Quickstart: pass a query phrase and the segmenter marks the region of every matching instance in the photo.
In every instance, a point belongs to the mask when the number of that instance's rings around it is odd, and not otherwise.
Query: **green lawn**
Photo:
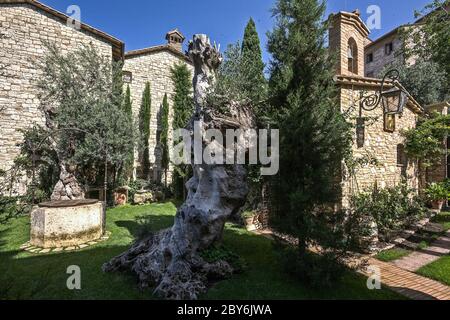
[[[436,280],[448,285],[450,285],[450,256],[445,256],[434,262],[421,268],[416,272],[422,275]],[[446,230],[450,230],[450,212],[444,212],[439,215],[435,217],[433,221],[442,224]]]
[[[109,210],[107,214],[107,228],[111,233],[110,240],[77,252],[67,253],[54,253],[47,255],[35,255],[21,251],[19,247],[29,239],[29,217],[23,217],[12,220],[5,226],[0,226],[0,298],[7,299],[152,299],[151,292],[140,292],[136,287],[136,281],[131,274],[106,274],[101,271],[101,265],[127,249],[135,238],[143,231],[141,221],[145,221],[149,229],[156,230],[171,226],[176,207],[171,203],[134,207],[123,207]],[[244,273],[235,276],[231,279],[214,284],[203,298],[208,299],[400,299],[398,295],[386,289],[371,291],[366,288],[366,280],[358,275],[349,272],[342,283],[328,290],[312,290],[284,274],[275,254],[270,239],[255,235],[233,225],[227,225],[223,244],[246,260],[248,267]],[[66,268],[72,265],[78,265],[81,269],[82,289],[78,291],[71,291],[66,288]]]
[[[430,264],[423,267],[417,271],[418,274],[434,279],[450,286],[450,256],[445,256],[434,262]]]
[[[376,257],[379,260],[386,262],[390,262],[404,257],[410,254],[412,251],[400,248],[391,248],[393,249],[386,250],[379,253]]]

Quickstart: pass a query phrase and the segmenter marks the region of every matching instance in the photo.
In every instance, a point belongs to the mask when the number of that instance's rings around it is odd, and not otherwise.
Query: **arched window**
[[[358,74],[358,51],[357,44],[354,38],[350,38],[348,42],[348,71],[355,74]]]

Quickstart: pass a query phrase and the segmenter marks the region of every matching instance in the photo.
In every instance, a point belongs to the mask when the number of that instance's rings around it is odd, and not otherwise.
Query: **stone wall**
[[[44,124],[44,119],[39,107],[38,91],[36,87],[36,82],[40,77],[39,61],[45,55],[46,51],[43,41],[55,42],[61,49],[63,53],[71,51],[84,44],[92,43],[104,55],[112,58],[112,45],[106,41],[84,30],[78,31],[66,25],[66,23],[52,15],[29,4],[0,4],[0,64],[5,67],[0,73],[0,109],[4,109],[0,114],[0,169],[6,170],[10,168],[19,151],[17,144],[21,142],[23,137],[19,130],[29,128],[33,123]],[[20,184],[16,190],[19,194],[24,192],[24,185]]]
[[[343,185],[343,206],[348,205],[348,200],[352,193],[357,193],[376,186],[382,188],[394,186],[398,184],[402,181],[402,177],[406,174],[408,185],[417,190],[418,186],[418,175],[416,162],[407,160],[407,166],[402,166],[398,158],[400,154],[398,146],[404,144],[404,139],[401,134],[401,130],[407,130],[416,126],[418,115],[406,107],[402,116],[396,115],[396,126],[394,132],[388,132],[384,130],[383,111],[381,106],[372,111],[363,111],[362,117],[370,117],[374,121],[368,120],[366,121],[364,145],[359,147],[356,142],[356,128],[354,131],[354,142],[352,147],[354,158],[360,158],[366,156],[370,156],[374,158],[378,161],[379,165],[368,165],[357,169],[355,179],[351,179],[348,174],[344,174]],[[356,125],[356,119],[359,113],[359,102],[360,92],[363,91],[367,94],[375,93],[374,88],[366,87],[361,87],[353,88],[348,85],[343,85],[340,90],[341,94],[341,107],[343,112],[351,111],[351,116],[352,122]]]
[[[397,59],[402,59],[398,52],[402,49],[403,43],[400,39],[396,32],[379,41],[377,41],[365,48],[365,76],[372,77],[383,77],[382,73],[384,68],[389,64],[393,63]],[[389,43],[393,43],[393,51],[389,56],[385,52],[385,46]],[[367,57],[369,54],[373,54],[373,62],[367,62]]]
[[[144,89],[147,82],[150,82],[151,90],[151,108],[150,139],[149,143],[150,149],[150,163],[153,168],[153,179],[156,180],[164,181],[163,174],[160,169],[161,165],[161,152],[158,139],[161,128],[160,115],[164,95],[167,94],[169,105],[169,143],[172,136],[173,129],[172,124],[174,111],[173,106],[174,85],[171,79],[171,69],[175,64],[186,63],[193,73],[193,67],[184,59],[168,50],[163,49],[156,52],[148,53],[126,57],[124,67],[124,71],[131,72],[132,81],[129,83],[131,92],[133,112],[135,118],[138,118],[140,108]],[[139,173],[140,164],[138,160],[138,156],[136,153],[135,158],[135,167]],[[172,181],[170,171],[168,174],[168,182]]]

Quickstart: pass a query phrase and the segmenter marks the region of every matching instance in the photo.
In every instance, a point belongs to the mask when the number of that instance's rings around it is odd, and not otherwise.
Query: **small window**
[[[368,55],[367,53],[366,59],[367,63],[372,63],[374,58],[373,53],[369,53]]]
[[[385,45],[385,54],[387,55],[391,55],[393,51],[393,44],[392,42]]]
[[[374,78],[374,72],[367,72],[366,77],[370,78]]]
[[[123,82],[128,84],[132,83],[132,72],[127,71],[123,71]]]

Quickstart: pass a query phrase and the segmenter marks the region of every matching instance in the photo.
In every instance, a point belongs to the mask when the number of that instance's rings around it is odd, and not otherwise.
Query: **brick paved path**
[[[368,263],[370,265],[379,267],[381,272],[381,280],[382,284],[388,287],[392,290],[408,298],[416,300],[450,300],[450,287],[438,282],[402,269],[389,263],[384,262],[371,258]],[[370,275],[363,271],[362,271],[363,274]]]
[[[412,271],[416,271],[422,267],[433,262],[437,260],[441,257],[450,253],[450,231],[447,231],[445,235],[439,238],[428,247],[424,249],[416,251],[403,258],[391,262],[396,266],[406,270]]]
[[[380,268],[381,274],[381,281],[383,285],[396,292],[410,299],[417,300],[450,300],[450,287],[425,277],[416,274],[400,268],[389,263],[383,262],[373,258],[368,258],[368,266],[376,266]],[[267,230],[256,230],[252,232],[261,235],[270,239],[274,238],[273,231],[265,229]],[[360,273],[366,276],[370,276],[372,274],[366,272],[365,270],[361,270]],[[348,261],[349,265],[353,265],[351,261]]]

